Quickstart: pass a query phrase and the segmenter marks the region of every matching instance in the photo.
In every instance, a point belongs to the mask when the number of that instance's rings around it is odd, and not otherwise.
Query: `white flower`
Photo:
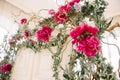
[[[74,6],[74,10],[75,8],[76,12],[80,12],[81,11],[81,7],[80,3],[75,3]]]

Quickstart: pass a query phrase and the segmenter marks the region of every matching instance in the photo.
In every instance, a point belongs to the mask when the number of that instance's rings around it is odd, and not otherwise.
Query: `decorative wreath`
[[[115,74],[112,69],[111,65],[105,62],[105,58],[102,56],[101,49],[101,43],[102,35],[104,32],[109,26],[111,22],[107,22],[103,16],[103,13],[107,5],[107,3],[103,0],[94,0],[90,1],[86,0],[71,0],[64,5],[60,6],[57,11],[52,10],[54,9],[48,10],[49,15],[51,15],[51,17],[45,18],[38,16],[32,16],[30,19],[24,18],[19,22],[18,22],[20,26],[18,31],[12,38],[6,39],[5,40],[4,48],[7,54],[7,57],[1,62],[0,75],[0,80],[10,80],[10,76],[13,63],[12,65],[8,62],[11,58],[11,57],[16,55],[17,51],[23,47],[25,47],[30,48],[36,52],[40,51],[43,49],[47,49],[52,53],[53,65],[53,73],[54,71],[53,77],[55,77],[55,80],[61,80],[59,76],[59,69],[60,67],[62,71],[63,69],[63,76],[65,80],[117,80]],[[71,39],[67,42],[71,42],[72,46],[72,53],[69,57],[70,59],[68,65],[65,70],[61,65],[60,66],[62,60],[64,49],[63,51],[63,47],[66,42],[69,37]],[[57,30],[57,34],[54,38],[52,35],[53,30]],[[77,63],[81,68],[80,70],[73,70],[76,66]],[[56,52],[52,51],[51,47],[53,47],[55,46],[57,47]]]

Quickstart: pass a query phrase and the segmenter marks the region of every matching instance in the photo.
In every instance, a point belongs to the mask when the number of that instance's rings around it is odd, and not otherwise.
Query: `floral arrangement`
[[[102,56],[101,49],[101,43],[100,41],[105,30],[109,27],[110,23],[105,20],[103,16],[103,13],[107,4],[104,0],[95,0],[91,1],[87,0],[72,0],[63,5],[58,8],[58,11],[54,11],[53,9],[48,10],[48,14],[52,16],[47,18],[41,19],[40,15],[36,17],[34,16],[33,16],[29,19],[25,18],[21,19],[20,23],[20,27],[17,34],[12,37],[9,41],[7,41],[10,47],[7,52],[16,54],[18,50],[22,47],[32,48],[35,52],[39,51],[43,49],[48,49],[53,55],[52,54],[53,64],[53,69],[55,80],[61,80],[59,76],[59,69],[63,70],[63,76],[65,80],[117,80],[115,74],[112,70],[112,68],[110,64],[105,62],[105,58]],[[70,59],[68,65],[65,70],[61,65],[62,57],[63,56],[61,56],[63,52],[63,47],[69,37],[72,39],[68,42],[71,42],[72,46],[72,54],[70,55]],[[12,70],[11,69],[10,67],[6,68],[3,68],[9,65],[10,66],[9,64],[4,64],[6,65],[3,65],[1,70],[4,72]],[[34,27],[33,29],[29,28],[29,27],[31,23],[34,19],[37,20],[33,26]],[[52,36],[52,32],[54,32],[54,30],[58,30],[57,36],[55,37]],[[53,52],[51,48],[51,47],[56,46],[57,48],[56,52]],[[77,64],[78,65],[82,68],[78,70],[74,70]],[[93,24],[92,25],[88,24],[88,22],[92,22]],[[61,27],[58,26],[63,26]],[[11,55],[10,53],[9,56]]]
[[[4,59],[4,60],[1,61],[0,66],[0,80],[10,80],[11,72],[12,68],[12,64],[11,64],[7,61],[10,59],[6,56]]]
[[[99,39],[95,36],[97,34],[98,30],[98,28],[96,27],[92,27],[84,23],[82,25],[77,27],[70,32],[70,34],[73,40],[72,42],[73,46],[75,44],[77,44],[76,49],[77,52],[80,53],[83,51],[86,55],[88,57],[95,56],[98,50],[99,52],[100,48],[100,43]]]

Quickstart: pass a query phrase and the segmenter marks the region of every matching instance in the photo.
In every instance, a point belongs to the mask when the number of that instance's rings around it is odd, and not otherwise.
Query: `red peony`
[[[30,35],[30,31],[29,30],[25,30],[24,33],[24,38],[28,38]]]
[[[5,72],[9,71],[10,72],[12,68],[12,65],[10,64],[5,64],[1,66],[1,72],[5,73]]]
[[[100,42],[98,38],[94,36],[84,36],[78,43],[77,50],[78,52],[82,52],[83,51],[86,55],[87,56],[89,57],[97,55],[96,54],[96,52],[100,50]]]
[[[50,9],[49,12],[50,15],[55,15],[55,11],[52,9]]]
[[[73,0],[68,3],[71,7],[72,6],[76,3],[79,3],[81,1],[79,0]]]
[[[44,42],[48,41],[51,35],[52,30],[53,29],[48,26],[42,26],[42,29],[37,30],[36,32],[36,36],[38,40]]]
[[[21,24],[24,24],[28,21],[26,20],[28,19],[24,18],[22,19],[21,20]]]

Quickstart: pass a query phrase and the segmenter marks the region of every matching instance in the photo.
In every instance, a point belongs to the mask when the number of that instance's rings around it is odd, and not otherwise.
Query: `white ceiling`
[[[23,10],[28,13],[33,12],[37,12],[41,9],[57,9],[58,7],[58,6],[55,1],[57,0],[5,0],[12,4]],[[106,0],[109,4],[108,8],[106,10],[105,15],[107,18],[110,17],[118,15],[120,15],[120,0]],[[64,1],[66,0],[58,0],[58,2]]]
[[[41,9],[53,9],[51,8],[56,9],[54,8],[58,7],[54,0],[5,0],[12,4],[21,9],[28,13],[33,12],[37,12]]]
[[[106,0],[108,3],[109,4],[105,12],[105,17],[107,17],[107,18],[115,16],[120,15],[120,0]]]

